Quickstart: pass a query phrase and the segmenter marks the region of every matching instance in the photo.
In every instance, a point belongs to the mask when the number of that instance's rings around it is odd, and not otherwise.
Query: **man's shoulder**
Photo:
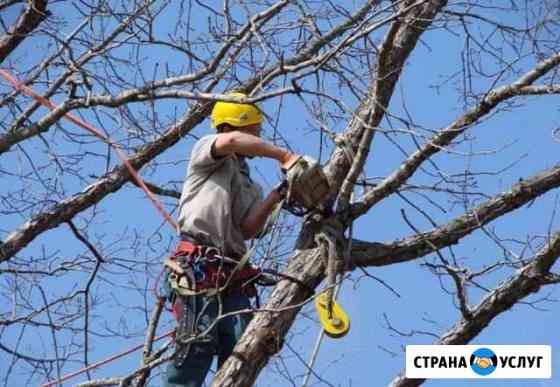
[[[193,174],[195,171],[206,173],[210,170],[214,171],[219,168],[221,168],[232,163],[228,162],[231,157],[216,157],[215,152],[213,148],[216,140],[220,134],[208,134],[197,140],[192,149],[189,165],[189,169]]]
[[[198,139],[193,146],[191,153],[193,157],[202,154],[209,154],[216,139],[218,135],[216,134],[207,134]]]
[[[193,151],[205,145],[205,144],[212,143],[218,136],[218,134],[214,133],[210,133],[212,134],[207,134],[199,138],[195,143],[193,147]]]

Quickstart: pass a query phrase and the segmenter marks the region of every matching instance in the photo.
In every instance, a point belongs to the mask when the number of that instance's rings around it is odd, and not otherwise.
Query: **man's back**
[[[227,255],[243,255],[246,249],[241,228],[241,223],[253,205],[262,200],[262,192],[259,186],[250,179],[248,166],[244,159],[233,156],[215,158],[212,153],[212,147],[218,135],[207,135],[199,140],[193,148],[187,174],[180,201],[179,223],[181,227],[181,232],[199,243],[220,248]]]

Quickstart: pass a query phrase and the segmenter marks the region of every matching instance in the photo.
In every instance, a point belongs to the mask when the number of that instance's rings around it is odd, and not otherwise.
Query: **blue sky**
[[[442,291],[439,280],[424,267],[421,260],[369,270],[396,290],[402,297],[397,297],[375,281],[361,277],[357,270],[344,283],[340,302],[352,318],[351,332],[340,340],[324,339],[315,371],[335,386],[386,386],[404,367],[404,344],[429,344],[434,338],[424,335],[401,337],[388,330],[384,316],[388,317],[393,327],[403,332],[426,331],[440,335],[453,325],[460,315],[451,296]],[[499,176],[483,175],[477,177],[477,189],[493,196],[505,190],[520,179],[557,164],[559,141],[552,138],[552,131],[560,124],[557,96],[517,99],[523,106],[504,112],[469,130],[472,139],[453,149],[457,152],[476,151],[485,154],[468,158],[454,154],[438,154],[434,160],[448,174],[459,173],[469,166],[474,171],[498,171],[508,166],[514,165]],[[437,30],[427,33],[409,60],[390,107],[392,114],[403,114],[403,102],[417,123],[426,129],[435,130],[446,126],[462,114],[466,106],[449,82],[437,90],[432,86],[459,69],[465,39],[461,35],[454,37]],[[549,380],[497,380],[429,380],[425,386],[554,386],[560,384],[557,372],[560,368],[560,339],[556,333],[560,316],[556,303],[543,303],[541,312],[521,303],[500,316],[471,343],[484,345],[501,344],[545,344],[553,347],[553,378]],[[126,238],[139,233],[141,241],[163,239],[154,251],[144,245],[137,249],[153,263],[146,268],[151,283],[159,271],[159,263],[166,253],[165,246],[172,246],[177,239],[138,189],[129,186],[108,198],[95,210],[101,213],[95,227],[95,238],[105,241],[117,241],[126,230]],[[124,277],[119,273],[105,273],[105,281],[98,284],[107,302],[98,321],[106,320],[111,329],[121,328],[130,333],[130,339],[119,341],[93,337],[91,360],[103,359],[113,353],[141,342],[145,319],[135,308],[123,309],[123,305],[144,305],[135,288],[145,280],[140,271],[128,290],[106,291],[111,281]],[[427,231],[432,226],[398,197],[392,197],[373,208],[367,215],[355,222],[353,236],[364,240],[388,242],[413,234],[400,215],[402,207],[420,230]],[[258,386],[282,386],[290,384],[280,375],[283,367],[289,368],[293,376],[300,377],[304,371],[300,358],[308,359],[319,329],[313,311],[310,304],[291,330],[289,344],[282,352],[282,359],[274,359],[257,381]],[[554,190],[535,202],[489,225],[499,236],[524,240],[530,235],[546,235],[548,229],[557,230],[560,222],[551,218],[559,191]],[[295,151],[318,157],[318,132],[308,132],[312,123],[296,97],[287,96],[280,113],[279,126]],[[479,269],[501,258],[501,250],[481,232],[475,232],[453,250],[466,266]],[[188,155],[195,140],[190,136],[182,140],[157,161],[178,160],[183,162],[166,164],[154,173],[143,171],[145,178],[163,183],[174,182],[177,189],[184,177]],[[383,135],[377,135],[366,167],[367,177],[383,177],[393,171],[404,158]],[[67,226],[61,226],[37,238],[22,254],[40,255],[43,247],[61,257],[84,251],[80,245],[68,239]],[[92,373],[95,378],[122,375],[134,369],[140,362],[139,352]],[[278,167],[270,161],[253,160],[254,176],[265,187],[271,188],[280,178]],[[441,224],[463,213],[461,206],[450,207],[445,196],[435,194],[434,199],[449,210],[445,213],[415,197],[425,210]],[[151,73],[155,60],[164,61],[174,68],[182,67],[181,60],[155,50],[146,61],[146,73]],[[157,103],[161,115],[181,114],[186,109],[183,101]],[[512,270],[502,270],[482,279],[483,284],[492,287],[511,274]],[[559,297],[558,287],[549,287],[527,300],[535,300],[547,295],[552,299]],[[51,344],[45,334],[41,338],[30,333],[25,339],[31,344],[40,338],[45,352],[50,353]],[[409,181],[414,184],[429,184],[433,180],[423,173],[418,173]],[[23,221],[15,216],[4,221],[1,229],[9,231]],[[52,279],[48,285],[54,294],[69,286]],[[31,141],[29,146],[38,157],[46,157],[38,141]],[[105,171],[93,158],[87,168],[99,176]],[[212,132],[206,121],[193,132],[196,137]],[[401,135],[396,137],[409,153],[415,149],[412,142]],[[108,252],[134,261],[135,250]],[[2,167],[18,160],[14,153],[0,159]],[[263,105],[270,114],[275,110],[277,101],[270,101]],[[528,56],[521,65],[526,68],[535,64],[535,57]],[[483,294],[473,290],[470,303],[475,305]],[[168,315],[159,332],[167,331],[172,325]],[[110,128],[116,136],[126,136],[115,123]],[[64,128],[76,134],[82,130],[65,122]],[[73,181],[76,192],[84,188],[83,182]],[[79,366],[74,363],[65,367],[63,375]],[[488,85],[480,80],[473,85],[483,90]],[[13,343],[16,339],[9,334],[1,338]],[[265,136],[271,136],[271,126],[265,126]],[[0,353],[0,364],[8,361],[4,353]],[[506,242],[515,251],[519,252],[519,245]],[[171,209],[174,204],[173,199],[164,199]],[[147,306],[155,301],[151,294],[146,301]],[[348,95],[344,102],[350,105],[353,101]],[[446,279],[445,284],[450,289],[452,284]],[[52,6],[60,10],[63,4]],[[503,148],[500,152],[488,152]]]

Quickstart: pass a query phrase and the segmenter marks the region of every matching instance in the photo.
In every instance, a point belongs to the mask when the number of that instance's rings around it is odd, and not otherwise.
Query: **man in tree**
[[[277,160],[283,169],[288,169],[300,157],[260,139],[263,117],[258,107],[252,104],[217,102],[212,110],[212,125],[218,133],[204,136],[194,145],[180,201],[179,223],[181,228],[181,241],[175,257],[189,272],[198,294],[184,294],[180,296],[175,291],[175,302],[179,323],[177,335],[178,349],[174,360],[168,366],[166,377],[166,386],[180,386],[197,387],[202,385],[209,369],[214,355],[218,354],[218,367],[228,358],[251,318],[250,313],[235,314],[216,321],[220,315],[250,308],[249,289],[239,286],[239,278],[243,277],[244,268],[229,264],[220,255],[239,262],[246,252],[245,240],[252,239],[260,232],[273,208],[285,194],[281,188],[273,189],[263,201],[261,188],[251,179],[246,159],[258,156]],[[208,333],[201,339],[185,345],[180,342],[194,333]],[[229,284],[223,291],[215,292],[221,277]],[[234,93],[233,97],[244,97],[244,94]]]

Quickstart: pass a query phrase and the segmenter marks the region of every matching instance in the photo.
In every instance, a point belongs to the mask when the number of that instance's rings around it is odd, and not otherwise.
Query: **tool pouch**
[[[191,296],[197,294],[197,286],[195,276],[191,266],[189,264],[181,263],[177,260],[173,258],[168,258],[163,262],[168,271],[168,282],[170,287],[175,294],[179,296]]]
[[[286,199],[289,205],[303,207],[308,210],[311,210],[319,207],[328,195],[330,188],[328,181],[321,167],[316,160],[308,156],[302,156],[285,172],[288,183],[288,191]]]
[[[246,264],[241,268],[234,269],[234,265],[231,264],[225,265],[214,262],[205,262],[197,266],[198,270],[203,272],[197,274],[193,269],[193,265],[182,257],[176,257],[165,259],[164,264],[168,271],[168,280],[169,286],[177,296],[190,296],[203,295],[210,296],[215,294],[219,291],[230,292],[239,291],[243,294],[249,297],[256,297],[257,293],[254,283],[261,275],[260,269],[250,264]]]

